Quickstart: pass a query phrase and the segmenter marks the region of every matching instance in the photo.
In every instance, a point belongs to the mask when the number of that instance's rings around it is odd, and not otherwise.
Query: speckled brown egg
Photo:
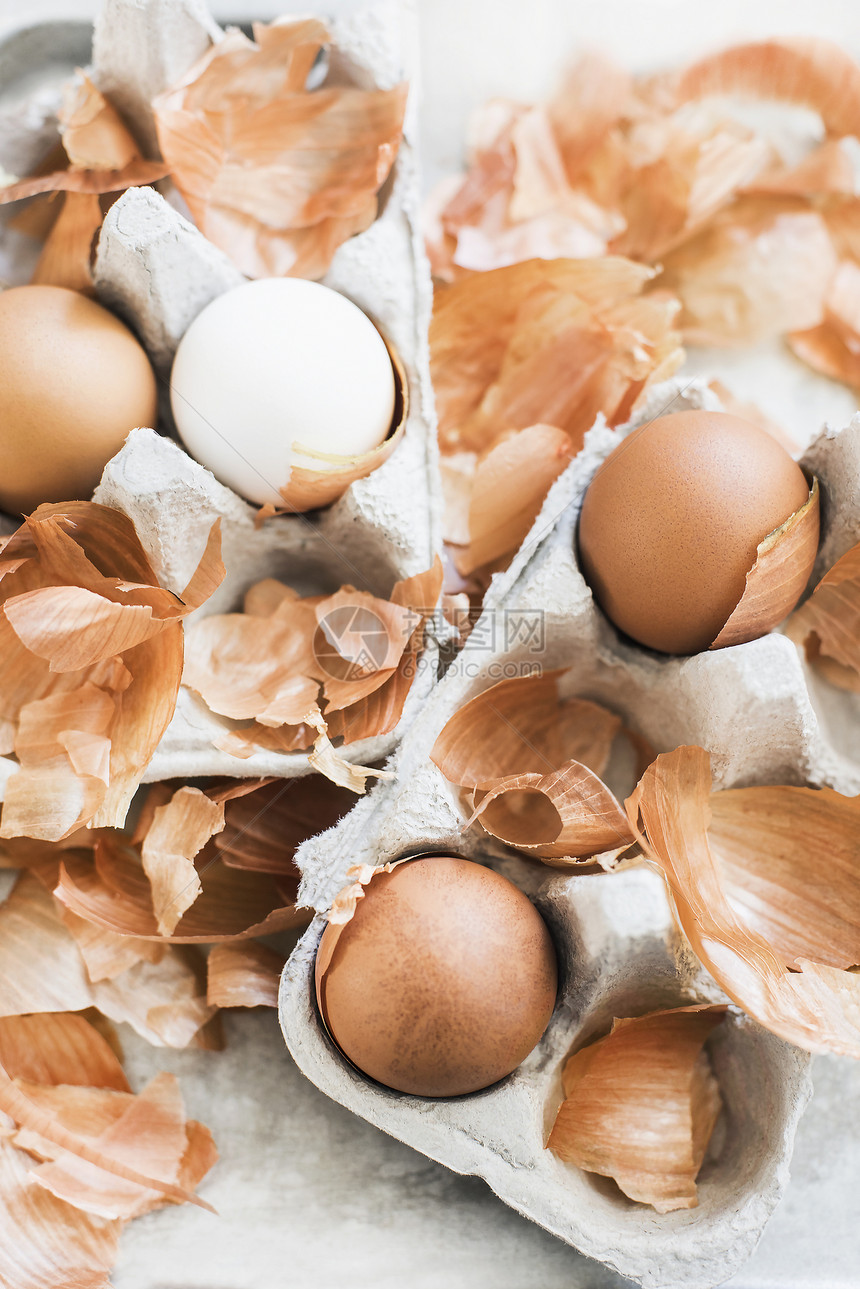
[[[373,877],[347,925],[326,927],[317,955],[316,987],[319,1008],[331,1036],[352,1063],[376,1081],[399,1091],[430,1097],[461,1095],[486,1087],[512,1072],[536,1045],[550,1019],[557,998],[556,954],[545,922],[527,897],[510,881],[484,866],[447,855],[412,860]]]
[[[32,512],[40,503],[89,499],[98,483],[105,464],[120,448],[132,428],[155,425],[157,398],[156,380],[145,352],[129,329],[109,311],[80,293],[53,286],[29,285],[0,292],[0,508],[12,514]]]
[[[744,593],[746,576],[755,562],[758,544],[805,504],[810,487],[799,466],[773,437],[753,424],[725,413],[690,411],[663,416],[632,433],[605,461],[585,494],[577,537],[583,572],[606,616],[637,642],[667,653],[688,654],[707,649],[716,639]],[[777,596],[775,619],[757,630],[758,635],[778,624],[788,610]]]

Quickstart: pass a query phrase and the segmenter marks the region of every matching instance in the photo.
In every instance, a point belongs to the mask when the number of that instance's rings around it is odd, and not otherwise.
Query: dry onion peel
[[[70,924],[62,905],[53,899],[34,873],[23,873],[10,896],[0,907],[3,955],[7,959],[0,996],[0,1014],[7,1016],[62,1010],[78,1011],[94,1005],[114,1021],[128,1022],[153,1045],[208,1046],[208,1037],[201,1032],[215,1014],[206,1004],[197,963],[166,945],[157,953],[139,941],[129,940],[128,953],[111,951],[96,979],[89,973],[79,921]],[[65,857],[83,867],[88,864],[86,853],[68,851]]]
[[[829,322],[825,321],[819,326],[791,333],[788,338],[789,346],[796,356],[813,370],[831,379],[843,382],[854,389],[860,389],[860,339],[846,341]]]
[[[59,116],[63,146],[72,165],[79,168],[122,170],[140,156],[136,144],[117,112],[97,89],[86,74],[78,70],[75,78],[64,87],[64,101]]]
[[[768,935],[761,934],[735,911],[731,885],[723,875],[717,851],[718,835],[713,846],[709,837],[711,780],[708,754],[699,747],[683,747],[661,756],[649,767],[626,805],[630,822],[648,858],[660,869],[669,887],[677,919],[694,952],[728,996],[765,1027],[808,1051],[829,1051],[860,1058],[860,975],[809,956],[797,957],[795,929],[786,941],[786,953],[770,939],[773,921],[768,922]],[[773,909],[790,924],[798,903],[780,897],[778,886],[769,885],[769,898]],[[816,860],[823,865],[830,838],[839,834],[830,828],[811,853],[806,853],[807,873],[813,872]],[[758,834],[757,853],[768,844],[766,822]],[[810,944],[819,933],[814,929],[802,933]],[[829,878],[824,867],[820,883],[825,886]],[[732,879],[737,884],[740,876],[735,864]]]
[[[51,1114],[67,1130],[92,1141],[109,1158],[134,1162],[143,1170],[166,1181],[177,1181],[181,1166],[194,1186],[217,1159],[209,1132],[200,1125],[186,1123],[182,1101],[175,1075],[160,1073],[137,1095],[91,1088],[68,1089],[61,1086],[44,1089],[32,1084],[18,1084],[30,1101]],[[15,1134],[15,1144],[47,1162],[31,1170],[33,1180],[59,1198],[86,1212],[110,1219],[129,1220],[164,1204],[164,1196],[119,1179],[79,1157],[59,1151],[28,1130]]]
[[[588,182],[588,167],[605,136],[628,103],[632,84],[629,74],[600,56],[590,55],[579,60],[567,73],[563,85],[544,109],[496,99],[480,108],[470,121],[471,149],[466,178],[443,187],[433,197],[437,229],[428,247],[434,274],[447,282],[470,270],[484,271],[533,258],[590,257],[605,253],[608,241],[624,229],[623,216],[606,201],[606,192]]]
[[[164,954],[164,949],[156,943],[114,933],[86,921],[65,908],[62,913],[62,920],[74,938],[84,963],[89,981],[94,985],[106,980],[113,980],[142,961],[159,964]]]
[[[857,884],[858,830],[860,823],[860,798],[845,797],[831,790],[774,785],[711,793],[708,838],[717,859],[729,902],[748,925],[766,937],[789,966],[801,959],[813,959],[835,968],[849,968],[860,963],[860,895]],[[826,864],[818,857],[826,854]]]
[[[87,1216],[31,1182],[28,1156],[0,1137],[0,1277],[4,1283],[34,1289],[51,1289],[58,1285],[72,1286],[76,1289],[110,1289],[110,1270],[117,1258],[121,1224]]]
[[[98,1010],[114,1022],[127,1022],[151,1045],[181,1048],[219,1049],[222,1045],[215,1010],[208,1005],[205,995],[205,970],[203,960],[195,950],[166,945],[163,954],[154,962],[143,957],[116,977],[93,984],[93,1001]]]
[[[314,774],[291,780],[278,780],[260,785],[252,792],[230,800],[225,806],[226,828],[214,838],[214,844],[224,863],[231,867],[294,878],[298,876],[293,857],[298,846],[306,839],[333,826],[354,805],[354,795],[321,775]]]
[[[299,724],[319,693],[319,676],[313,649],[313,616],[309,605],[302,601],[286,599],[270,617],[263,619],[239,613],[208,616],[189,626],[182,683],[199,694],[210,710],[235,720],[253,718],[265,725]]]
[[[114,1219],[119,1199],[125,1216],[155,1207],[167,1199],[210,1207],[189,1194],[217,1159],[210,1133],[202,1125],[186,1120],[174,1075],[161,1074],[138,1096],[132,1095],[120,1063],[101,1033],[80,1016],[64,1013],[5,1018],[0,1024],[0,1101],[16,1127],[0,1143],[0,1192],[15,1229],[2,1239],[0,1273],[7,1282],[44,1289],[57,1284],[107,1288],[107,1270],[115,1259],[120,1223]],[[107,1215],[94,1221],[88,1210]],[[46,1162],[34,1167],[32,1157]]]
[[[814,369],[831,378],[845,382],[856,389],[860,387],[860,307],[857,302],[860,289],[860,266],[854,260],[842,260],[832,281],[825,300],[824,319],[820,326],[791,334],[787,339],[794,353]]]
[[[571,108],[571,92],[563,109],[558,99],[547,110],[496,99],[480,109],[471,122],[472,146],[468,172],[463,180],[442,186],[431,196],[430,217],[436,225],[428,246],[433,272],[441,280],[450,281],[470,270],[485,271],[533,258],[587,258],[605,253],[609,240],[623,229],[623,218],[615,211],[602,207],[591,195],[572,186],[570,172],[590,146],[589,133],[609,123],[605,113],[614,114],[605,95],[619,86],[611,74],[598,88],[592,60],[584,59],[567,84],[577,92],[585,88],[592,112],[588,123]]]
[[[89,294],[95,294],[90,263],[92,243],[103,217],[98,197],[94,194],[69,192],[63,197],[61,210],[48,234],[31,279],[31,284],[52,285]]]
[[[455,546],[467,547],[470,542],[469,514],[470,500],[479,458],[476,452],[448,452],[439,459],[444,506],[443,538],[446,543]]]
[[[30,836],[56,842],[85,824],[121,824],[144,769],[173,714],[182,667],[183,637],[181,618],[201,603],[223,576],[218,523],[214,526],[197,570],[182,597],[160,588],[131,522],[120,512],[87,501],[39,507],[6,542],[0,554],[0,632],[6,665],[0,693],[0,718],[11,730],[20,768],[8,781],[0,833],[5,837]]]
[[[568,760],[579,761],[599,776],[605,768],[613,741],[622,728],[620,718],[598,704],[578,698],[562,700],[558,685],[563,672],[548,672],[539,676],[506,680],[493,685],[462,706],[445,725],[431,752],[431,758],[446,779],[464,788],[475,789],[488,780],[526,773],[546,775]]]
[[[730,121],[705,134],[684,130],[670,117],[665,124],[659,155],[656,159],[633,170],[630,187],[622,203],[628,229],[612,243],[612,252],[653,263],[688,239],[731,201],[736,192],[756,176],[769,158],[770,148],[765,142]]]
[[[7,227],[28,236],[41,243],[45,242],[57,218],[58,208],[55,192],[40,195],[24,204],[8,218]],[[55,168],[55,162],[64,162],[66,158],[59,142],[34,174],[48,173]]]
[[[0,1070],[0,1110],[9,1115],[19,1127],[27,1129],[77,1158],[126,1182],[160,1194],[177,1203],[190,1203],[214,1213],[211,1205],[175,1183],[151,1177],[107,1153],[96,1144],[68,1130],[52,1115],[27,1098],[21,1090],[9,1077],[4,1070]]]
[[[247,942],[240,945],[221,945],[214,947],[208,958],[208,1001],[216,1007],[277,1007],[280,976],[285,960],[283,956],[264,945],[254,942]]]
[[[400,140],[407,93],[405,83],[388,90],[364,91],[345,85],[306,90],[307,75],[329,34],[316,18],[254,25],[254,42],[232,29],[191,68],[179,84],[159,95],[153,102],[159,146],[200,230],[235,259],[241,270],[251,277],[293,274],[320,278],[328,269],[337,245],[372,221],[376,210],[376,196],[394,161]]]
[[[249,726],[230,730],[212,741],[215,747],[239,759],[246,759],[259,750],[275,751],[284,753],[307,750],[313,743],[315,735],[312,727],[304,722],[297,725],[285,725],[274,728],[255,722]]]
[[[710,1033],[724,1018],[726,1007],[701,1005],[615,1020],[610,1034],[573,1054],[563,1070],[564,1099],[549,1138],[548,1147],[564,1161],[614,1179],[625,1195],[638,1202],[649,1204],[661,1213],[698,1206],[696,1182],[721,1105],[719,1089],[703,1046]]]
[[[465,826],[478,821],[485,831],[527,854],[552,861],[554,867],[580,867],[582,862],[613,868],[635,842],[620,804],[601,780],[615,736],[625,733],[639,756],[637,737],[623,728],[619,718],[596,703],[577,698],[560,699],[558,684],[561,673],[501,681],[462,706],[441,730],[430,756],[446,779],[471,793],[474,809]]]
[[[183,683],[196,690],[212,710],[237,719],[252,717],[255,724],[224,733],[216,745],[236,756],[249,756],[256,746],[288,751],[312,748],[308,763],[341,785],[362,793],[367,776],[382,773],[369,767],[351,767],[335,751],[330,739],[341,736],[346,744],[388,732],[398,723],[415,674],[426,621],[435,611],[442,589],[442,566],[438,558],[430,569],[396,583],[387,601],[347,586],[332,595],[301,598],[275,579],[267,579],[247,592],[244,614],[213,615],[190,627]]]
[[[115,110],[80,69],[74,80],[66,86],[63,106],[59,114],[63,146],[70,163],[68,167],[0,186],[0,204],[55,191],[83,194],[100,194],[154,182],[169,174],[169,167],[161,162],[147,161],[141,156],[134,140]]]
[[[0,1013],[5,1017],[42,1012],[76,1011],[92,1005],[92,993],[77,946],[62,920],[58,906],[33,874],[22,873],[10,895],[0,906]]]
[[[316,604],[315,656],[323,672],[322,686],[326,704],[326,714],[342,709],[369,696],[392,676],[419,620],[419,616],[406,606],[387,601],[347,586]],[[369,658],[368,638],[377,644]]]
[[[760,175],[746,188],[747,192],[775,194],[779,195],[809,197],[827,194],[853,195],[855,187],[854,167],[841,139],[827,139],[809,153],[796,165],[790,167],[778,166]]]
[[[860,69],[854,59],[836,44],[824,39],[805,36],[738,45],[701,59],[676,77],[667,79],[674,101],[680,103],[712,95],[743,94],[760,99],[779,100],[811,109],[819,114],[829,135],[860,135]]]
[[[655,271],[616,256],[597,260],[534,260],[474,275],[437,292],[430,332],[431,362],[439,416],[440,443],[444,452],[464,449],[481,450],[504,430],[547,424],[564,430],[576,451],[599,411],[603,411],[611,425],[621,422],[658,371],[663,379],[683,360],[673,322],[677,306],[665,297],[638,298]]]
[[[850,195],[829,201],[821,208],[838,253],[843,260],[860,262],[860,223],[857,218],[860,213],[860,196]]]
[[[109,1159],[133,1159],[148,1174],[179,1183],[180,1169],[184,1172],[183,1188],[194,1187],[217,1160],[211,1136],[203,1125],[186,1123],[182,1100],[175,1076],[164,1072],[158,1075],[136,1096],[119,1093],[103,1093],[101,1097],[120,1098],[126,1103],[94,1140]],[[76,1156],[62,1154],[32,1170],[33,1180],[59,1198],[83,1210],[105,1218],[128,1220],[165,1204],[164,1196],[133,1183],[124,1182]]]
[[[394,772],[372,767],[368,767],[349,762],[339,755],[330,740],[325,719],[318,708],[308,713],[305,719],[317,732],[314,741],[313,749],[308,756],[309,765],[338,785],[360,795],[366,791],[367,779],[371,777],[383,779],[394,777]]]
[[[430,568],[396,583],[390,595],[390,602],[402,611],[401,621],[412,628],[392,673],[371,693],[336,711],[326,704],[325,719],[330,737],[342,737],[346,745],[364,738],[385,734],[394,729],[400,718],[417,669],[427,623],[436,611],[442,593],[444,573],[441,559],[437,556]]]
[[[822,321],[827,293],[837,266],[836,253],[823,216],[795,198],[743,197],[712,220],[703,231],[665,257],[661,283],[680,297],[683,307],[679,320],[686,343],[737,346],[816,326]]]
[[[79,671],[122,653],[149,639],[161,629],[161,620],[154,618],[150,604],[118,604],[79,585],[41,588],[12,598],[4,603],[4,615],[21,642],[31,652],[49,662],[51,672]]]
[[[61,864],[55,894],[62,903],[80,917],[120,934],[178,944],[213,943],[225,940],[249,938],[304,924],[308,916],[295,910],[296,881],[229,867],[220,861],[210,863],[209,849],[204,849],[200,874],[202,891],[169,936],[161,936],[153,909],[151,887],[136,853],[108,836],[99,841],[93,859],[77,855]]]
[[[160,935],[170,935],[185,912],[195,901],[202,890],[201,881],[193,862],[194,858],[213,835],[225,828],[224,804],[215,802],[195,787],[184,787],[173,796],[170,802],[156,809],[152,823],[142,843],[141,856],[144,870],[151,884],[153,905]]]
[[[0,185],[0,205],[51,192],[102,194],[134,186],[147,185],[165,177],[168,172],[164,164],[140,159],[122,171],[106,170],[79,170],[72,168],[57,171],[47,175],[20,180],[4,187]]]
[[[566,467],[573,454],[573,446],[564,431],[547,425],[535,425],[503,438],[492,446],[476,463],[468,504],[466,549],[456,551],[454,556],[457,569],[464,576],[516,550],[525,538],[538,514],[550,486]]]
[[[607,130],[631,104],[633,81],[629,73],[598,53],[590,52],[573,63],[549,102],[547,111],[553,126],[568,178],[573,182],[582,175],[604,137]]]
[[[61,1012],[10,1016],[0,1019],[0,1064],[10,1078],[41,1084],[60,1084],[130,1091],[128,1081],[116,1054],[101,1033],[80,1014]]]
[[[493,99],[472,119],[472,148],[465,177],[444,181],[428,205],[428,249],[436,277],[459,287],[539,257],[559,264],[565,256],[604,263],[606,254],[634,256],[666,269],[659,284],[683,298],[683,338],[693,344],[744,344],[790,332],[794,352],[817,371],[860,388],[857,327],[845,327],[826,301],[838,256],[860,261],[854,169],[845,138],[857,135],[860,118],[860,67],[846,52],[826,40],[775,40],[733,47],[681,71],[638,82],[594,55],[581,60],[556,97],[542,108]],[[815,110],[825,125],[825,138],[794,166],[780,163],[767,143],[725,112],[717,120],[713,104],[696,101],[715,94],[772,100]],[[460,430],[461,408],[449,409],[444,370],[438,373],[443,451],[490,446],[491,415],[482,423],[472,408],[471,439]],[[494,431],[523,427],[516,404],[495,394],[487,411],[498,415]],[[470,371],[458,372],[455,342],[442,362],[458,385],[479,377],[485,360],[467,355]],[[532,406],[531,419],[561,426],[561,411]],[[534,383],[552,389],[551,369],[536,372]],[[612,419],[614,389],[603,390],[604,412]],[[576,356],[580,368],[598,359],[586,347]],[[445,287],[437,292],[437,306],[445,302]]]
[[[807,502],[781,525],[759,543],[754,564],[747,574],[742,597],[710,648],[715,649],[745,642],[764,635],[780,623],[796,604],[807,583],[809,570],[814,560],[819,538],[819,481],[814,478]]]
[[[592,860],[611,851],[615,856],[632,844],[634,839],[621,806],[602,781],[585,766],[568,760],[556,770],[544,775],[529,773],[488,780],[479,785],[480,799],[466,827],[478,820],[485,831],[503,842],[538,858]]]
[[[30,1101],[55,1114],[63,1125],[85,1137],[98,1137],[100,1133],[117,1121],[135,1098],[131,1090],[115,1090],[88,1086],[55,1084],[47,1087],[18,1077],[15,1082]],[[41,1159],[50,1159],[59,1153],[49,1142],[40,1140],[38,1135],[22,1128],[14,1135],[15,1144]]]
[[[345,746],[366,738],[381,736],[393,730],[400,719],[415,673],[423,635],[423,622],[414,632],[396,667],[383,682],[364,698],[336,711],[325,710],[326,733],[332,738],[342,738]],[[315,742],[315,753],[322,752]]]
[[[845,690],[860,692],[860,544],[850,548],[823,577],[809,598],[789,619],[786,625],[786,634],[798,645],[804,647],[809,661],[833,684]]]

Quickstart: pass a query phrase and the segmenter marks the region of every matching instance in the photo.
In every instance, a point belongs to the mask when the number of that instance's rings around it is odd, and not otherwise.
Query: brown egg
[[[744,593],[746,575],[755,562],[758,544],[807,502],[810,487],[802,471],[775,439],[754,425],[728,414],[691,411],[664,416],[636,430],[610,454],[584,495],[578,538],[583,572],[607,618],[636,641],[666,653],[688,654],[707,649],[715,640]],[[776,618],[762,629],[769,630],[787,614],[784,600],[776,602]]]
[[[411,861],[373,877],[347,925],[326,927],[317,955],[317,1000],[331,1037],[355,1066],[377,1081],[396,1090],[431,1097],[460,1095],[489,1086],[515,1069],[538,1042],[552,1014],[558,989],[555,951],[545,923],[527,897],[507,879],[478,864],[454,857],[435,856]],[[333,943],[333,956],[324,970],[319,969]]]
[[[155,425],[157,394],[155,377],[145,352],[129,329],[104,307],[76,292],[52,286],[30,285],[0,292],[0,508],[12,513],[29,513],[41,503],[88,499],[98,483],[105,464],[118,451],[132,428]]]

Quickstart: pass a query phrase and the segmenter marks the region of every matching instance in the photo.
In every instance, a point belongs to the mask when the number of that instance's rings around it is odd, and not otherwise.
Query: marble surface
[[[188,1208],[168,1209],[131,1223],[124,1236],[114,1289],[441,1289],[621,1289],[626,1283],[510,1211],[478,1179],[455,1176],[330,1102],[301,1076],[284,1049],[274,1011],[228,1015],[226,1051],[215,1054],[151,1049],[131,1032],[123,1032],[130,1078],[136,1088],[160,1068],[179,1074],[190,1113],[210,1124],[221,1151],[221,1162],[202,1189],[219,1216]],[[422,31],[424,150],[428,183],[460,163],[467,113],[490,94],[506,94],[533,100],[547,92],[571,52],[599,45],[635,69],[653,68],[735,39],[787,32],[828,35],[860,54],[860,5],[847,0],[721,0],[720,5],[697,0],[531,0],[418,0]],[[815,1096],[799,1130],[790,1187],[750,1262],[731,1282],[733,1289],[856,1289],[860,1281],[860,1065],[823,1056],[815,1062]],[[825,417],[841,423],[857,406],[848,391],[804,375],[776,346],[744,357],[699,352],[690,368],[726,378],[806,441]],[[0,32],[45,18],[87,18],[95,8],[93,0],[0,0]],[[272,0],[219,0],[213,7],[218,18],[272,15]],[[351,0],[331,0],[324,8],[349,9]]]

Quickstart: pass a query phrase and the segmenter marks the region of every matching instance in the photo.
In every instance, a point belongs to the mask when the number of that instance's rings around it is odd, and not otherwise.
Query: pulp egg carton
[[[409,6],[385,1],[330,22],[329,75],[365,88],[388,88],[405,78],[413,81],[399,154],[380,195],[379,218],[364,232],[341,245],[323,282],[351,299],[371,317],[398,356],[404,371],[409,404],[404,435],[389,459],[329,508],[310,515],[280,515],[257,524],[257,510],[186,454],[180,443],[149,428],[136,428],[106,468],[93,499],[125,512],[132,520],[162,584],[180,593],[196,566],[213,523],[220,518],[226,579],[199,612],[204,615],[237,610],[249,585],[266,577],[281,578],[304,594],[332,592],[344,583],[387,597],[395,581],[429,568],[441,543],[441,500],[427,336],[433,293],[419,228],[420,185],[418,172],[413,13]],[[166,198],[150,188],[131,188],[110,208],[98,241],[94,269],[97,297],[131,325],[149,354],[161,386],[162,420],[170,425],[168,390],[171,362],[184,331],[207,303],[246,280],[235,266],[180,211],[181,199],[166,185]],[[181,77],[221,32],[200,0],[106,0],[94,27],[92,75],[96,84],[116,102],[148,151],[156,145],[151,98]],[[307,755],[262,752],[240,760],[212,746],[232,723],[211,713],[192,691],[181,689],[174,717],[146,773],[146,780],[211,775],[295,775],[307,770]],[[36,102],[26,99],[0,117],[0,144],[16,139],[16,150],[0,154],[0,165],[25,172],[36,164],[55,134],[59,92],[55,75]],[[19,76],[58,65],[68,72],[81,58],[81,25],[57,23],[31,29],[25,45],[33,65],[21,66],[21,33],[9,38],[18,52]],[[391,734],[351,744],[343,753],[349,760],[366,763],[384,759],[425,699],[436,673],[436,641],[429,640],[399,725]],[[6,229],[0,238],[0,273],[13,280],[29,280],[20,235]]]
[[[613,1183],[560,1162],[544,1145],[562,1098],[561,1071],[569,1052],[608,1031],[613,1017],[724,997],[675,932],[661,879],[645,866],[602,875],[565,875],[523,857],[466,823],[469,811],[429,758],[436,738],[456,710],[490,685],[533,668],[566,669],[561,692],[603,702],[660,752],[693,743],[710,750],[716,789],[760,783],[830,784],[846,794],[860,791],[860,763],[846,754],[848,734],[837,741],[829,716],[847,697],[839,693],[829,715],[814,695],[795,645],[777,632],[743,645],[684,658],[661,656],[622,638],[597,608],[576,562],[575,535],[582,495],[599,465],[630,429],[667,411],[721,407],[706,385],[670,382],[655,389],[635,423],[614,432],[598,421],[582,451],[553,486],[531,533],[507,571],[494,578],[472,635],[417,717],[391,763],[397,778],[379,784],[334,829],[304,843],[296,858],[304,874],[299,898],[317,914],[284,969],[280,997],[281,1023],[288,1047],[304,1073],[336,1101],[457,1172],[480,1175],[510,1205],[584,1252],[653,1289],[707,1289],[728,1279],[750,1254],[787,1183],[796,1125],[809,1096],[809,1057],[733,1008],[709,1044],[725,1107],[699,1178],[699,1207],[663,1215],[626,1199]],[[492,865],[527,892],[549,923],[560,959],[560,991],[554,1016],[538,1046],[510,1077],[480,1093],[452,1099],[427,1099],[386,1090],[351,1067],[328,1037],[314,1001],[314,957],[330,906],[354,863],[375,865],[423,851],[456,853]],[[820,476],[824,501],[820,574],[859,537],[860,415],[839,433],[825,428],[803,461]],[[625,796],[632,780],[613,786]]]

